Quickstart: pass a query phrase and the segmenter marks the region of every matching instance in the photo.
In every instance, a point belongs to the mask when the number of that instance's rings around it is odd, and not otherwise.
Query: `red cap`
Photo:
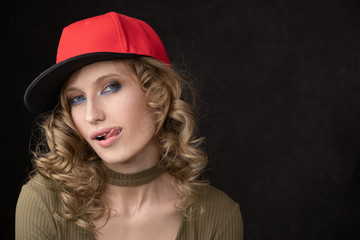
[[[113,12],[109,12],[109,13],[76,22],[64,28],[59,43],[56,63],[57,63],[76,56],[88,53],[101,52],[105,52],[128,53],[153,57],[169,65],[169,61],[164,47],[159,37],[151,27],[143,21]]]
[[[134,58],[140,56],[147,56],[152,57],[166,64],[170,63],[164,47],[159,37],[153,29],[146,22],[113,12],[108,13],[76,22],[64,28],[59,43],[57,54],[56,64],[51,67],[42,73],[30,84],[25,93],[24,100],[26,105],[29,110],[35,113],[40,113],[51,109],[55,106],[59,99],[59,94],[62,87],[65,82],[73,72],[86,65],[99,61],[123,58]]]

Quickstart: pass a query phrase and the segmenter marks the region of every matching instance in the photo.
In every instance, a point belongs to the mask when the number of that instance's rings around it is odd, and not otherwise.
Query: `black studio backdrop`
[[[282,1],[251,0],[223,1],[216,0],[198,1],[134,1],[130,0],[96,1],[63,1],[12,1],[1,7],[2,85],[1,103],[2,155],[3,209],[2,239],[14,239],[14,217],[16,202],[20,189],[31,167],[28,143],[34,116],[25,109],[22,98],[24,91],[32,79],[54,63],[58,40],[63,27],[75,21],[110,11],[115,11],[145,20],[158,32],[174,65],[188,72],[195,78],[198,98],[199,131],[207,137],[206,146],[209,156],[209,166],[206,174],[212,184],[224,191],[240,204],[243,217],[246,240],[281,239],[359,239],[359,198],[360,117],[360,29],[360,3],[355,0],[304,0]]]

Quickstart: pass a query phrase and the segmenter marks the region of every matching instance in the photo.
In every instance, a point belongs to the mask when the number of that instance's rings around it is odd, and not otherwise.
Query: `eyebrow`
[[[102,76],[98,78],[94,81],[93,85],[100,85],[105,79],[113,77],[120,77],[120,75],[119,74],[111,73],[109,74],[107,74]],[[78,88],[74,87],[70,87],[66,89],[66,93],[73,91],[75,91],[79,90]]]

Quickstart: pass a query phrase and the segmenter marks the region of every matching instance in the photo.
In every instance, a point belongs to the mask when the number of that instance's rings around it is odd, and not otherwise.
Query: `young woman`
[[[25,94],[25,103],[30,111],[41,114],[42,139],[34,152],[34,171],[29,181],[21,190],[16,209],[16,239],[165,239],[242,239],[243,234],[242,221],[239,206],[224,193],[199,179],[207,161],[206,154],[200,149],[201,139],[195,135],[195,119],[191,105],[184,101],[191,88],[170,65],[166,52],[157,34],[145,22],[116,13],[112,12],[73,23],[64,29],[59,44],[56,64],[41,74],[31,83]]]

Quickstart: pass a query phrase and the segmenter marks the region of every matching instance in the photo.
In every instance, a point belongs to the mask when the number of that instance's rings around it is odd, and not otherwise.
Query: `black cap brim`
[[[89,64],[101,61],[117,59],[127,59],[139,57],[137,54],[133,54],[110,52],[94,52],[96,53],[83,54],[63,61],[54,65],[43,72],[30,84],[25,93],[24,100],[26,107],[32,112],[37,114],[52,110],[59,100],[59,94],[64,83],[69,79],[70,75],[79,69]]]

